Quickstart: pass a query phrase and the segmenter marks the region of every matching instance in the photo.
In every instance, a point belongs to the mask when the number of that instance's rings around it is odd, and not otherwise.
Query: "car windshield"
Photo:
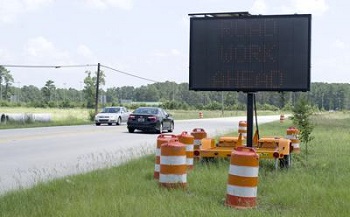
[[[139,114],[154,114],[152,115],[158,114],[158,109],[156,108],[139,108],[135,110],[134,113]]]
[[[118,113],[120,110],[120,108],[104,108],[101,113]]]

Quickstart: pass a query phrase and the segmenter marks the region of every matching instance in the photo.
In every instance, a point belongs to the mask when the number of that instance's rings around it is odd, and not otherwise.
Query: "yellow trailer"
[[[290,164],[291,144],[291,140],[278,137],[266,137],[264,138],[260,138],[253,146],[260,159],[271,159],[275,160],[275,166],[277,169],[279,163],[281,167],[288,167]],[[200,149],[195,151],[194,155],[204,160],[208,159],[217,158],[225,158],[230,157],[232,152],[235,147],[244,146],[244,139],[241,135],[237,137],[220,137],[217,144],[214,139],[210,138],[205,138],[201,140],[201,145]]]

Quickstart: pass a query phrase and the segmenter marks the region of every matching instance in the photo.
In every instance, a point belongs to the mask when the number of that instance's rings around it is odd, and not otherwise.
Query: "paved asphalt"
[[[30,187],[39,182],[45,181],[69,175],[82,173],[96,169],[109,167],[117,165],[129,159],[141,156],[147,154],[154,153],[158,134],[148,134],[136,131],[135,133],[128,133],[126,126],[127,125],[123,124],[119,126],[96,126],[92,125],[18,129],[6,130],[0,130],[0,194],[22,187]],[[179,134],[184,131],[191,132],[195,128],[203,128],[207,133],[209,138],[211,137],[229,132],[237,132],[238,122],[245,119],[247,117],[233,117],[229,118],[201,119],[175,121],[175,127],[174,134]],[[279,116],[260,116],[258,119],[259,124],[279,120]]]

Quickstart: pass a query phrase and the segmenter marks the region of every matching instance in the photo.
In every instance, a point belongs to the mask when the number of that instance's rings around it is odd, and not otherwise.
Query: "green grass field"
[[[21,121],[15,122],[0,123],[0,129],[22,128],[29,127],[38,127],[59,126],[73,125],[90,124],[93,122],[89,120],[89,111],[91,110],[85,109],[81,109],[77,108],[71,109],[44,108],[24,108],[26,107],[10,108],[6,107],[4,108],[0,108],[0,115],[5,114],[50,114],[51,121],[47,122],[25,122]]]
[[[301,155],[293,155],[292,168],[281,170],[274,170],[273,162],[269,160],[260,161],[257,207],[253,209],[239,210],[224,206],[229,164],[228,160],[222,160],[215,163],[196,163],[194,170],[189,172],[187,180],[188,186],[187,190],[169,190],[159,187],[157,183],[153,178],[154,162],[154,156],[149,155],[114,168],[94,171],[86,174],[68,177],[41,184],[35,187],[7,193],[0,198],[0,217],[41,216],[45,217],[52,216],[184,216],[294,216],[350,216],[349,202],[350,198],[350,162],[349,158],[350,148],[350,113],[334,113],[313,116],[315,128],[312,134],[315,138],[309,144],[309,153],[307,157],[303,151],[305,147],[301,144],[302,151]],[[287,127],[291,126],[291,121],[286,121],[282,124],[277,122],[261,125],[260,129],[261,135],[284,135]]]

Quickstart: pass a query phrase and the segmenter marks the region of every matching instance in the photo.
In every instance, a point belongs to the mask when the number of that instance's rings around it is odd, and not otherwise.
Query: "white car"
[[[111,125],[114,123],[117,125],[119,125],[124,122],[127,122],[130,112],[124,107],[104,107],[102,111],[95,116],[95,122],[96,126],[98,126],[102,124],[106,124]]]

